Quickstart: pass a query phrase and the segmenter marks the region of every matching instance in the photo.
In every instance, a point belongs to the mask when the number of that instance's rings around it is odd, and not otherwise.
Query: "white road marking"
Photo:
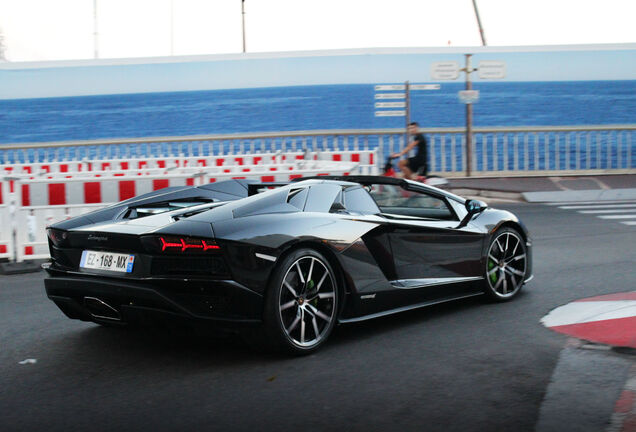
[[[605,220],[615,220],[629,226],[636,226],[636,222],[630,221],[630,219],[636,219],[636,201],[632,200],[623,200],[614,202],[600,201],[573,202],[571,203],[549,203],[552,205],[557,205],[557,208],[565,210],[575,210],[579,213],[592,215]],[[626,220],[624,222],[620,220]]]
[[[627,215],[608,215],[598,216],[599,218],[604,219],[636,219],[636,214],[629,214]]]
[[[626,204],[633,203],[633,200],[624,200],[606,201],[577,201],[559,202],[545,203],[546,205],[555,206],[575,205],[594,204]]]
[[[588,205],[580,205],[562,206],[558,207],[559,209],[576,210],[592,209],[613,208],[632,208],[636,207],[636,203],[631,203],[629,204],[610,204]]]
[[[636,211],[633,209],[605,209],[603,210],[595,210],[579,211],[579,213],[586,214],[603,214],[622,213],[628,213]]]

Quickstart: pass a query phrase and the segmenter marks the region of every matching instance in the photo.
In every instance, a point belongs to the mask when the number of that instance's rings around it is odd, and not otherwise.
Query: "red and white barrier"
[[[348,175],[356,168],[356,164],[339,162],[315,161],[298,161],[297,163],[266,166],[248,166],[227,168],[217,167],[206,170],[198,170],[189,174],[171,174],[160,176],[138,176],[133,174],[122,176],[108,176],[89,178],[52,178],[22,179],[16,182],[19,196],[19,203],[22,207],[43,206],[60,206],[80,204],[113,203],[156,190],[171,186],[190,186],[232,179],[255,179],[264,182],[285,182],[305,176],[336,175]]]
[[[369,150],[356,150],[354,151],[342,151],[322,152],[318,153],[318,159],[323,160],[342,161],[358,163],[360,167],[367,170],[362,174],[372,175],[378,173],[376,163],[377,163],[376,152]]]
[[[285,152],[204,156],[119,159],[109,159],[18,164],[5,164],[1,166],[2,172],[6,177],[23,178],[31,178],[44,177],[50,178],[74,176],[82,172],[82,176],[98,175],[106,175],[110,172],[116,172],[122,175],[127,172],[134,171],[143,172],[151,175],[156,173],[151,170],[211,168],[217,167],[230,168],[267,165],[290,164],[303,160],[315,160],[341,162],[349,162],[358,164],[358,174],[377,174],[377,168],[375,164],[377,160],[375,151],[367,150],[341,151],[302,152]]]
[[[14,225],[11,204],[11,198],[9,188],[9,182],[3,181],[0,184],[0,258],[13,258],[12,244],[13,245],[12,237]],[[12,210],[15,211],[15,206]]]
[[[36,178],[20,178],[13,181],[1,181],[0,208],[0,222],[2,227],[16,226],[15,245],[12,241],[10,231],[0,230],[0,257],[13,257],[13,247],[18,261],[48,257],[48,243],[46,237],[45,227],[55,222],[79,215],[138,195],[171,186],[198,185],[232,179],[254,179],[264,182],[285,182],[301,177],[329,175],[345,175],[357,173],[358,164],[354,162],[298,159],[291,163],[221,166],[190,168],[181,168],[177,170],[160,169],[161,175],[149,175],[150,172],[157,173],[156,169],[140,170],[147,174],[141,175],[139,171],[119,172],[94,171],[92,177],[74,175],[70,178],[64,173],[48,175]],[[13,217],[9,211],[8,196],[17,204]],[[10,193],[10,182],[14,187],[14,193]]]
[[[22,207],[18,208],[16,212],[16,218],[19,222],[16,232],[16,257],[18,262],[33,259],[44,259],[49,257],[48,243],[46,235],[45,227],[49,225],[105,207],[108,204],[82,204],[78,205],[58,206],[44,206]]]
[[[21,164],[5,164],[1,166],[2,173],[6,176],[34,175],[45,174],[58,174],[82,172],[86,170],[85,164],[81,161],[68,161],[64,162],[29,163]]]
[[[135,176],[119,177],[103,177],[88,179],[38,179],[17,181],[19,200],[21,207],[44,206],[60,206],[80,204],[112,203],[124,200],[159,189],[171,186],[179,186],[194,185],[194,179],[185,175],[158,177],[149,176],[139,177]]]

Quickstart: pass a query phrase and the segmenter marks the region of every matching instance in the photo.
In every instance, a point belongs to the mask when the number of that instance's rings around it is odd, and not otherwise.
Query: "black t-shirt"
[[[425,137],[421,134],[416,134],[413,138],[413,140],[417,142],[417,153],[415,157],[420,160],[426,162],[427,158],[427,142]]]

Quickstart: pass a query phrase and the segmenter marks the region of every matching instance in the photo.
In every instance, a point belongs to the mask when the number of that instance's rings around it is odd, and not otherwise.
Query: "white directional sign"
[[[460,101],[466,104],[471,104],[477,102],[479,99],[479,91],[477,90],[463,90],[458,92],[458,94]]]
[[[378,117],[392,117],[403,116],[407,115],[405,110],[394,110],[392,111],[375,111],[375,116]]]
[[[409,86],[410,90],[438,90],[441,88],[440,84],[413,84]]]
[[[375,99],[404,99],[405,97],[405,93],[379,93],[375,94]]]
[[[454,80],[458,78],[460,70],[459,63],[455,61],[448,61],[444,62],[433,62],[431,66],[431,78],[434,80]]]
[[[500,61],[480,61],[478,68],[478,75],[480,79],[504,79],[506,74],[506,66],[504,62]]]
[[[399,91],[399,90],[404,91],[405,89],[405,85],[401,84],[403,85],[376,85],[375,87],[375,91],[392,91],[390,90]]]
[[[406,106],[406,102],[376,102],[375,104],[375,108],[405,108]]]

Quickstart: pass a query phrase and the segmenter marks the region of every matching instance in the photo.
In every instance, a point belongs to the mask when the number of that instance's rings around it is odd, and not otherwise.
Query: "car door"
[[[442,295],[451,293],[454,285],[481,279],[481,252],[486,233],[470,224],[461,226],[458,211],[462,204],[450,202],[444,195],[403,181],[402,185],[390,184],[382,184],[372,185],[370,192],[385,218],[391,222],[385,226],[392,253],[395,277],[391,283],[397,290],[410,289],[422,289],[435,286],[444,286],[448,287],[435,291]],[[430,294],[434,290],[427,290]]]

